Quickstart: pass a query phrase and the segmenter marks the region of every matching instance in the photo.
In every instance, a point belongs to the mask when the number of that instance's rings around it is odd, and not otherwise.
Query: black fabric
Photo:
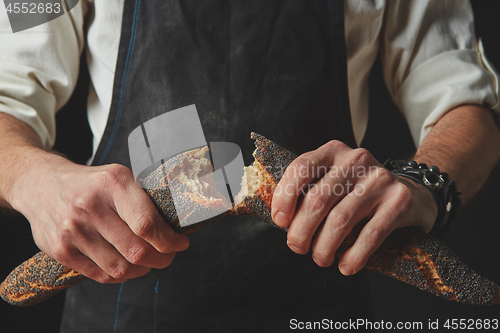
[[[240,144],[246,165],[252,161],[253,142],[249,137],[251,130],[262,134],[298,154],[315,149],[332,139],[340,139],[355,147],[349,110],[343,23],[343,1],[234,1],[222,0],[200,1],[148,1],[132,0],[125,2],[123,25],[110,116],[93,164],[120,163],[130,167],[127,143],[129,133],[144,122],[168,111],[192,104],[196,104],[207,141],[225,141]],[[349,278],[341,276],[335,264],[327,269],[316,266],[309,255],[299,257],[288,249],[284,232],[247,217],[230,217],[212,223],[190,237],[190,248],[177,255],[172,265],[121,285],[103,285],[90,281],[68,290],[61,332],[123,332],[260,331],[279,332],[287,329],[292,318],[304,321],[327,319],[370,318],[369,299],[365,272]]]
[[[240,144],[247,163],[254,148],[249,136],[251,131],[260,133],[298,154],[315,149],[332,139],[340,139],[355,147],[350,121],[344,41],[343,14],[333,19],[334,7],[343,6],[336,1],[275,1],[271,4],[265,1],[139,1],[126,1],[123,29],[109,122],[93,163],[100,164],[118,161],[129,166],[127,139],[131,130],[157,115],[191,104],[196,104],[207,141],[226,141]],[[336,44],[336,54],[331,52]]]

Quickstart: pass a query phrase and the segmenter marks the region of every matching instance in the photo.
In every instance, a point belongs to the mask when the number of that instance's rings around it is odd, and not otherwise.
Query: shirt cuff
[[[496,72],[486,59],[480,41],[476,49],[456,50],[443,53],[421,64],[412,71],[395,94],[394,101],[406,118],[416,147],[418,147],[437,121],[448,111],[462,104],[476,104],[485,105],[499,113],[500,109],[498,85],[499,78]]]

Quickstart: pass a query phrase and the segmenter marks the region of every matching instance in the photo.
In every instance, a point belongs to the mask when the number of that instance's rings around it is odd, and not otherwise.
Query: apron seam
[[[346,89],[341,90],[340,73],[338,66],[338,51],[336,48],[336,39],[342,39],[342,36],[337,36],[335,33],[335,26],[336,24],[335,19],[334,0],[328,0],[329,18],[329,31],[331,51],[333,64],[334,78],[336,85],[336,103],[340,111],[338,111],[341,123],[345,126],[341,126],[347,144],[353,148],[357,148],[357,145],[352,127],[352,120],[350,116],[350,110],[348,96],[348,91],[346,100],[346,94],[342,94]],[[343,1],[337,1],[338,11],[343,13]],[[339,26],[341,22],[337,22]],[[345,41],[342,42],[345,46]],[[344,24],[342,19],[341,23]],[[347,103],[347,106],[344,104]]]
[[[116,333],[116,332],[118,321],[119,308],[120,300],[124,283],[121,283],[117,298],[116,309],[115,313],[114,330],[113,332]]]
[[[109,139],[104,151],[99,160],[98,165],[102,165],[117,135],[121,119],[123,109],[123,105],[129,70],[131,65],[131,61],[135,44],[136,35],[137,31],[137,24],[139,16],[139,12],[141,0],[136,0],[134,11],[133,21],[132,26],[132,30],[127,54],[120,92],[120,97],[112,133]]]

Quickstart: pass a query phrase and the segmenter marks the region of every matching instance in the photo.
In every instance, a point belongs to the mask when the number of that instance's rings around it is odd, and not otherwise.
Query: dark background
[[[500,165],[497,165],[489,180],[480,193],[467,205],[461,210],[459,219],[455,221],[453,227],[442,241],[447,245],[465,262],[478,273],[500,284],[500,215],[498,211],[500,195]],[[426,328],[428,321],[439,319],[441,324],[447,319],[500,319],[500,305],[488,307],[474,307],[444,300],[429,293],[420,291],[413,287],[377,273],[370,271],[372,299],[377,320],[392,321],[421,321]],[[368,130],[362,145],[369,150],[380,161],[384,161],[388,158],[409,157],[414,149],[412,141],[406,126],[381,81],[381,67],[376,66],[370,78],[370,116]],[[482,39],[487,57],[496,69],[500,69],[500,47],[498,35],[500,31],[500,23],[496,14],[500,8],[500,1],[490,1],[472,0],[475,17],[476,36]]]
[[[443,240],[454,252],[480,274],[500,284],[500,245],[498,241],[500,230],[500,217],[498,212],[500,184],[500,167],[497,167],[482,191],[471,203],[462,209],[460,217]],[[500,320],[500,305],[489,307],[473,307],[444,300],[433,295],[376,273],[370,272],[371,280],[372,299],[376,320],[393,321],[421,321],[426,328],[428,320],[440,319],[441,323],[448,319],[466,319],[475,318]],[[409,157],[415,149],[405,123],[398,111],[392,103],[383,83],[379,64],[377,64],[370,78],[371,87],[369,128],[362,145],[369,150],[380,162],[390,157]],[[86,124],[85,106],[88,76],[83,74],[74,95],[66,107],[58,113],[58,139],[55,148],[65,153],[76,162],[84,164],[91,152],[89,128],[80,124]],[[57,332],[63,304],[63,292],[41,305],[28,308],[17,308],[0,301],[0,321],[3,325],[2,332]],[[37,249],[32,239],[29,224],[22,216],[0,214],[0,229],[2,233],[0,240],[0,252],[2,256],[0,267],[0,279],[4,278],[16,266],[35,253]],[[476,30],[478,37],[482,38],[487,56],[496,68],[500,68],[500,46],[497,41],[500,28],[497,15],[500,2],[473,0],[472,4],[476,18]],[[83,66],[82,73],[86,73]]]

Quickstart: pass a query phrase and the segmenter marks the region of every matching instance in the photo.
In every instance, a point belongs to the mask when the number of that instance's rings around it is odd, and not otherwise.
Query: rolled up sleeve
[[[80,1],[78,5],[69,12],[47,23],[21,32],[13,33],[4,7],[0,4],[0,111],[11,115],[29,125],[39,136],[45,148],[50,149],[55,141],[55,114],[69,99],[75,87],[78,76],[80,55],[84,45],[84,23],[85,1]]]
[[[418,147],[437,121],[448,111],[461,104],[478,104],[485,105],[500,113],[498,85],[498,75],[486,59],[481,43],[477,41],[474,33],[472,9],[468,1],[456,0],[447,0],[431,1],[417,0],[390,3],[387,12],[385,33],[381,53],[384,70],[384,78],[392,98],[407,120],[415,145]]]

